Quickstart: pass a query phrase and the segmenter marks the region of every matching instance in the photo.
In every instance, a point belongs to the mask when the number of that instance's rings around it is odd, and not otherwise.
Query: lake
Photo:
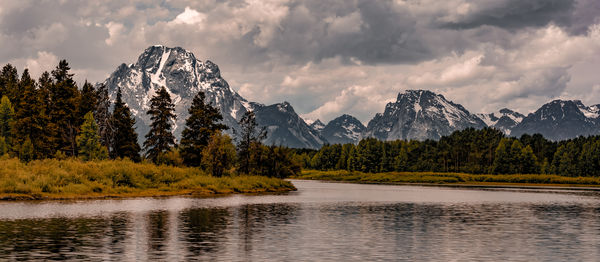
[[[121,261],[151,260],[180,261],[193,260],[216,261],[473,261],[597,261],[600,257],[600,194],[594,191],[537,189],[463,188],[350,184],[292,180],[299,191],[275,195],[234,195],[210,198],[179,197],[108,200],[21,202],[0,202],[0,260],[62,260]]]

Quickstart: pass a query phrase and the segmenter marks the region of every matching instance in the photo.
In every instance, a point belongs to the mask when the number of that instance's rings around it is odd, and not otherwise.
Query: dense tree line
[[[150,100],[150,108],[147,113],[152,121],[142,148],[138,143],[138,135],[135,129],[135,120],[129,108],[123,100],[121,89],[117,90],[114,102],[110,100],[109,93],[105,85],[94,86],[86,81],[79,89],[67,62],[63,59],[52,72],[44,72],[37,81],[31,78],[26,68],[19,78],[16,68],[9,64],[3,67],[0,74],[0,155],[8,155],[26,161],[39,159],[76,157],[85,161],[126,158],[136,162],[149,161],[160,164],[200,167],[217,176],[234,173],[273,176],[283,178],[298,173],[302,167],[293,156],[293,151],[286,147],[262,145],[262,141],[266,136],[266,131],[257,125],[253,112],[247,112],[240,121],[241,139],[235,143],[224,131],[228,128],[221,123],[222,117],[218,109],[205,102],[205,94],[201,91],[194,97],[179,145],[172,133],[172,125],[175,119],[174,105],[166,89],[162,86]]]
[[[557,174],[567,176],[600,176],[600,136],[580,137],[564,141],[555,142],[545,139],[541,134],[529,135],[525,134],[519,138],[508,137],[498,130],[491,128],[486,128],[479,130],[470,128],[461,131],[457,131],[436,141],[431,140],[419,141],[411,140],[381,141],[371,138],[361,140],[357,145],[352,144],[338,145],[326,145],[317,151],[306,150],[296,151],[296,157],[305,167],[321,170],[346,170],[368,172],[413,171],[458,172],[480,174],[486,173],[497,174]]]

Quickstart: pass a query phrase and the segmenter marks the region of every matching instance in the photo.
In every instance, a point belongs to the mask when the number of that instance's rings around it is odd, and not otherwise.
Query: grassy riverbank
[[[60,160],[52,159],[33,161],[27,164],[15,159],[0,159],[0,199],[72,199],[118,197],[158,196],[179,195],[203,195],[237,193],[281,192],[295,190],[290,182],[279,179],[260,176],[235,176],[213,177],[196,168],[186,168],[139,163],[123,160],[114,160],[87,162],[76,160]]]
[[[364,173],[355,171],[328,171],[304,170],[300,176],[293,177],[297,179],[321,180],[347,182],[364,183],[399,184],[415,183],[416,184],[444,184],[467,185],[517,185],[528,186],[532,185],[543,186],[585,186],[596,187],[600,186],[600,177],[570,177],[554,175],[528,174],[498,175],[493,175],[487,174],[481,175],[458,173],[413,172]]]

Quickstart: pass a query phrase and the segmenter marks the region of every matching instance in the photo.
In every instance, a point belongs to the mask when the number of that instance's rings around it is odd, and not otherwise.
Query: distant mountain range
[[[366,127],[355,117],[345,114],[325,124],[319,120],[309,124],[297,114],[291,104],[286,102],[270,105],[265,105],[247,100],[234,91],[222,77],[218,66],[210,61],[200,61],[190,52],[179,47],[172,48],[156,45],[146,49],[134,64],[122,64],[103,82],[108,88],[112,98],[116,96],[117,89],[121,88],[124,100],[129,106],[137,121],[136,125],[140,143],[149,128],[150,120],[147,114],[150,99],[161,86],[165,86],[176,106],[175,111],[177,118],[174,122],[174,135],[180,138],[192,99],[198,91],[205,91],[208,102],[219,108],[224,118],[223,123],[231,128],[226,132],[235,137],[239,128],[238,122],[246,111],[253,110],[256,114],[258,124],[267,128],[268,136],[264,143],[299,148],[318,148],[327,143],[355,143],[366,137],[374,137],[382,140],[413,139],[421,140],[436,139],[461,129],[492,127],[512,136],[539,133],[552,140],[561,140],[579,136],[600,134],[600,105],[586,106],[577,100],[556,100],[546,104],[536,111],[526,116],[506,108],[487,114],[472,114],[461,105],[448,100],[443,96],[427,90],[408,90],[398,94],[396,102],[388,103],[383,113],[376,114]]]

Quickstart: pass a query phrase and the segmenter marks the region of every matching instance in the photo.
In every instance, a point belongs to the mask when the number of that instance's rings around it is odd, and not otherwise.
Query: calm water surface
[[[121,261],[154,260],[173,261],[199,260],[216,261],[439,261],[600,261],[600,194],[592,192],[558,190],[478,189],[435,187],[370,185],[345,184],[295,180],[298,191],[286,194],[253,196],[239,195],[215,198],[189,198],[185,197],[63,202],[0,202],[0,260],[66,260]]]

